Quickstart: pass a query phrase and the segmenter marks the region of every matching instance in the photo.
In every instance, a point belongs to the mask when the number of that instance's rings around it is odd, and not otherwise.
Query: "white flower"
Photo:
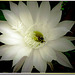
[[[0,55],[2,55],[1,61],[2,60],[13,60],[13,66],[16,65],[14,72],[16,69],[16,71],[22,66],[23,62],[24,64],[22,68],[22,72],[28,72],[32,71],[33,66],[38,70],[41,72],[45,72],[47,67],[47,62],[52,62],[50,61],[55,60],[62,65],[72,68],[72,67],[69,61],[66,56],[61,52],[64,52],[69,51],[75,49],[75,47],[67,37],[64,37],[65,34],[70,31],[70,30],[74,24],[74,21],[70,21],[66,20],[66,21],[59,22],[61,18],[62,13],[61,8],[61,2],[57,5],[51,10],[49,2],[42,2],[39,8],[37,2],[27,2],[27,7],[23,2],[19,2],[19,4],[17,5],[11,2],[10,3],[10,9],[12,10],[2,10],[3,13],[7,21],[4,21],[0,22],[0,32],[1,32],[4,34],[0,36],[0,41],[6,44],[0,47]],[[24,61],[25,59],[25,63]]]

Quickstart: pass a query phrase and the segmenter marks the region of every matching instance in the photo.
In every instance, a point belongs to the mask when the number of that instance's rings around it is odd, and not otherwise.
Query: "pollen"
[[[44,38],[42,33],[38,31],[34,31],[33,34],[32,40],[33,39],[37,42],[43,43],[44,41],[45,43]]]

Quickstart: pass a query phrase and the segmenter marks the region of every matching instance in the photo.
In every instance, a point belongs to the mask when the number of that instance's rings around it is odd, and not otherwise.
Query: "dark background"
[[[73,69],[66,67],[65,67],[61,65],[57,62],[53,60],[52,62],[54,67],[54,69],[52,72],[49,66],[47,66],[47,71],[45,72],[50,73],[61,73],[59,72],[64,73],[62,72],[67,73],[75,73],[75,54],[75,50],[71,50],[73,51],[65,52],[63,53],[66,55],[69,60],[71,64],[74,68],[74,69]],[[62,11],[62,16],[61,21],[66,20],[71,20],[75,21],[75,2],[73,1],[67,1],[63,2],[61,9],[63,12]],[[12,72],[13,71],[12,64],[12,60],[8,61],[0,61],[0,72],[5,73]],[[10,10],[9,3],[8,1],[0,1],[0,9],[1,9],[4,9],[5,11],[5,9]],[[71,36],[75,37],[75,24],[71,30],[72,32],[71,34],[70,32],[65,35],[67,36]],[[58,1],[50,1],[51,7],[51,9],[60,2]],[[1,11],[1,10],[0,11],[0,20],[5,21],[6,21],[4,17],[2,12]],[[32,71],[33,73],[37,73],[39,72],[35,69],[33,69]],[[38,1],[38,5],[40,6],[41,2],[42,1]],[[0,42],[0,46],[3,45],[4,45],[4,44]],[[16,2],[15,0],[14,3],[18,4],[17,0]],[[75,45],[75,41],[72,41],[74,45]],[[17,72],[21,72],[21,68],[20,70]],[[24,3],[26,3],[25,1]],[[1,36],[1,32],[0,34]]]

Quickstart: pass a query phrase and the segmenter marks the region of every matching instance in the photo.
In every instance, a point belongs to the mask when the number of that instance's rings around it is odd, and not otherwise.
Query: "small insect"
[[[34,31],[34,35],[35,35],[33,38],[35,41],[43,43],[44,41],[45,43],[43,36],[40,32],[36,31]]]

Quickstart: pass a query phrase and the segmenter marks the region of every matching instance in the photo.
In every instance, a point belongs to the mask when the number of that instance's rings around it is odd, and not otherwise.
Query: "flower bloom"
[[[0,41],[6,44],[0,47],[0,55],[2,56],[1,60],[13,60],[13,64],[12,66],[16,65],[14,69],[14,71],[17,71],[22,65],[23,63],[22,72],[31,72],[33,67],[35,67],[38,71],[43,72],[45,72],[47,67],[47,63],[53,61],[51,60],[55,60],[62,65],[72,68],[72,66],[67,58],[62,52],[64,52],[69,51],[75,49],[75,47],[71,42],[71,40],[69,40],[70,36],[69,38],[64,36],[67,32],[69,32],[72,27],[73,27],[74,23],[74,21],[67,20],[65,21],[59,22],[61,18],[62,13],[61,8],[61,6],[62,2],[59,3],[51,10],[49,2],[42,2],[39,8],[37,2],[27,2],[27,4],[26,6],[23,2],[19,2],[19,4],[18,5],[14,3],[10,2],[10,9],[12,10],[2,10],[3,13],[7,21],[0,21],[0,32],[3,33],[0,37]]]

